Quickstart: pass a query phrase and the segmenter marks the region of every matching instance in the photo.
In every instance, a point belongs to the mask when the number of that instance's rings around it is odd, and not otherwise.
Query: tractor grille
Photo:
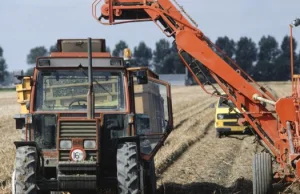
[[[91,139],[96,140],[97,138],[97,126],[96,121],[60,121],[60,125],[59,132],[60,139]],[[70,160],[69,154],[70,155],[71,150],[67,149],[69,150],[60,150],[59,153],[59,160],[62,161],[66,161]],[[95,161],[97,158],[97,151],[95,150],[85,150],[86,154],[86,160],[90,160]]]
[[[88,137],[96,138],[97,131],[96,126],[96,122],[94,121],[82,121],[78,122],[74,121],[61,121],[60,124],[60,134],[59,134],[61,138],[90,138]]]

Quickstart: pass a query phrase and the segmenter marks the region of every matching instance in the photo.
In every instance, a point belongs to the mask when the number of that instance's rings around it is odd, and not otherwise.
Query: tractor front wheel
[[[266,153],[257,153],[259,154],[255,154],[253,161],[253,187],[253,194],[268,194],[272,193],[272,177],[273,179],[272,172],[272,163],[270,154]]]
[[[29,146],[23,146],[17,148],[16,151],[15,168],[13,173],[12,188],[12,193],[15,194],[37,194],[36,177],[37,155],[37,151],[35,147]]]
[[[125,142],[127,143],[120,144],[118,145],[117,156],[117,168],[118,190],[118,194],[137,194],[139,191],[139,174],[137,146],[136,143],[130,142]]]

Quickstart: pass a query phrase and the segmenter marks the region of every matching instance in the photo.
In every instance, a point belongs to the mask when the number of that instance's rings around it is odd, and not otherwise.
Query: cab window
[[[39,72],[37,83],[35,109],[43,111],[83,111],[87,109],[87,95],[89,87],[87,70],[71,69],[69,70],[43,70]],[[93,70],[93,85],[95,97],[95,110],[125,110],[125,101],[123,77],[123,71],[101,71]]]

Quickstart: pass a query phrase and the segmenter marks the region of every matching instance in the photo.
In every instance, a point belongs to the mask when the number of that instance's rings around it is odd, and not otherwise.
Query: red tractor
[[[155,168],[153,158],[173,128],[171,93],[169,83],[159,80],[159,76],[146,67],[133,67],[134,62],[130,57],[130,52],[126,52],[124,58],[113,57],[105,50],[105,40],[101,39],[62,39],[57,42],[58,52],[53,52],[50,57],[38,57],[33,76],[25,77],[16,73],[18,98],[22,108],[22,114],[16,115],[16,127],[24,131],[23,141],[15,142],[16,148],[16,159],[12,182],[12,194],[26,194],[49,193],[55,191],[67,191],[72,193],[97,193],[104,190],[109,190],[118,194],[138,193],[155,194],[156,186]]]

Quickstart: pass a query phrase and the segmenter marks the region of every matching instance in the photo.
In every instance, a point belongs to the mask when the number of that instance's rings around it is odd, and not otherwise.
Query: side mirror
[[[215,103],[212,103],[210,106],[210,108],[215,108]]]
[[[137,79],[137,83],[141,85],[149,83],[148,82],[147,72],[145,71],[137,71],[136,74]]]
[[[13,71],[13,79],[14,77],[13,81],[15,85],[17,84],[21,84],[22,82],[22,78],[24,77],[24,73],[23,70],[15,70],[17,71]]]

